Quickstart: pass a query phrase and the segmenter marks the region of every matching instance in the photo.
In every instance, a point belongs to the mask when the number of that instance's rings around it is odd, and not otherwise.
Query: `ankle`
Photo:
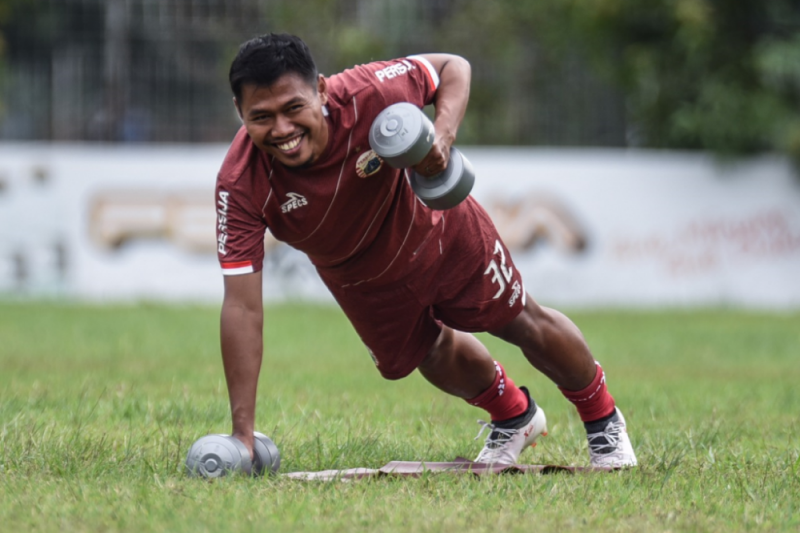
[[[585,388],[577,391],[572,391],[560,388],[561,392],[575,406],[583,423],[595,421],[614,413],[615,408],[615,403],[613,398],[607,389],[605,375],[599,363],[595,362],[596,368],[596,373],[594,378],[590,384]]]
[[[608,423],[618,418],[617,413],[615,408],[611,413],[607,415],[596,420],[584,422],[584,426],[588,434],[597,433],[601,432],[607,427]]]
[[[484,409],[490,416],[492,421],[505,421],[525,414],[530,407],[529,396],[514,384],[513,380],[505,374],[503,367],[495,360],[496,374],[495,379],[492,385],[478,396],[471,399],[466,400],[469,404]]]
[[[528,389],[524,386],[519,387],[519,389],[524,395],[526,399],[526,409],[520,414],[511,418],[498,420],[492,418],[492,423],[498,427],[509,428],[516,428],[521,426],[533,417],[538,409],[538,407],[534,400],[530,396]]]

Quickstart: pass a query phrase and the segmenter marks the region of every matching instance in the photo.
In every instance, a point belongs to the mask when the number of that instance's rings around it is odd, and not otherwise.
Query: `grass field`
[[[125,307],[0,303],[0,531],[412,531],[800,531],[800,314],[752,314],[730,311],[670,312],[585,312],[572,314],[607,372],[611,391],[624,411],[641,466],[631,471],[593,475],[501,476],[480,479],[446,474],[401,479],[375,478],[352,482],[301,482],[278,477],[261,479],[231,478],[210,482],[185,477],[182,467],[190,443],[208,432],[229,432],[229,412],[218,347],[218,309],[145,305]],[[435,391],[416,374],[397,382],[383,381],[344,317],[333,308],[293,305],[266,309],[267,345],[258,401],[257,428],[274,439],[282,452],[282,472],[357,467],[377,468],[392,460],[447,460],[476,454],[482,445],[473,439],[483,412]],[[482,337],[518,383],[528,385],[548,414],[550,434],[523,462],[587,465],[586,443],[579,419],[554,386],[526,364],[516,350],[490,338]]]

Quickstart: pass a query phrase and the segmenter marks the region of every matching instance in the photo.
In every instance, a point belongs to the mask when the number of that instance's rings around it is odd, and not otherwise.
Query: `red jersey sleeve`
[[[253,205],[252,196],[248,197],[238,183],[228,183],[220,177],[217,181],[216,192],[217,222],[216,230],[218,258],[224,275],[236,275],[256,272],[262,270],[264,255],[264,239],[267,226],[259,210]]]
[[[406,58],[374,63],[370,65],[376,80],[375,86],[383,96],[387,105],[399,102],[409,102],[421,107],[432,104],[439,84],[438,74],[430,62],[422,56],[410,56]]]
[[[435,93],[439,86],[440,81],[438,73],[431,63],[425,58],[425,57],[416,55],[414,56],[409,56],[408,58],[421,66],[421,69],[424,73],[426,77],[428,90],[428,94],[426,97],[426,105],[432,103]]]
[[[331,78],[331,82],[336,86],[335,91],[344,103],[354,97],[358,98],[359,113],[364,110],[368,115],[376,115],[391,104],[402,102],[411,103],[421,108],[433,103],[439,83],[439,76],[432,64],[422,56],[409,56],[409,57],[385,61],[379,61],[357,66]],[[366,93],[370,96],[366,99],[362,98]]]

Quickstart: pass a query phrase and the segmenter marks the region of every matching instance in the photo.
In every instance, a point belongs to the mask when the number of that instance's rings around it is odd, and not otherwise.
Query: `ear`
[[[235,96],[234,96],[232,100],[235,107],[237,111],[237,113],[241,121],[244,122],[243,119],[241,108]]]
[[[323,75],[319,73],[318,80],[318,84],[317,89],[321,103],[322,105],[326,105],[328,101],[327,84],[325,79]]]

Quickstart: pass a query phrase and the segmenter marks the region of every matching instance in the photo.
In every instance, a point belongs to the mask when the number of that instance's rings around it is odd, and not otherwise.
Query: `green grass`
[[[502,476],[478,479],[466,476],[431,475],[416,479],[373,478],[354,482],[307,483],[280,478],[250,479],[238,477],[210,482],[185,477],[181,468],[190,443],[206,432],[229,432],[229,412],[218,346],[217,308],[155,306],[99,307],[58,304],[0,303],[0,531],[487,531],[669,531],[800,531],[800,316],[726,311],[572,313],[608,374],[610,389],[625,413],[641,467],[631,471],[596,475]],[[333,308],[293,305],[266,309],[266,352],[259,393],[257,429],[271,436],[282,450],[282,472],[364,466],[376,468],[392,460],[445,460],[477,454],[481,443],[473,440],[482,412],[431,388],[417,374],[398,382],[383,381],[345,318]],[[531,463],[587,464],[583,429],[573,409],[550,383],[529,366],[515,349],[488,337],[482,337],[518,384],[527,384],[548,414],[550,436],[522,458]]]

